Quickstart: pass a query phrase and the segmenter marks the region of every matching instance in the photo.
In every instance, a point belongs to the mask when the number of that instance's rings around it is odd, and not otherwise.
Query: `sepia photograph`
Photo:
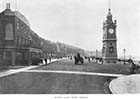
[[[84,100],[95,94],[140,94],[140,49],[139,45],[140,41],[140,0],[0,0],[0,95],[9,94],[37,94],[53,95],[53,99],[80,99]]]

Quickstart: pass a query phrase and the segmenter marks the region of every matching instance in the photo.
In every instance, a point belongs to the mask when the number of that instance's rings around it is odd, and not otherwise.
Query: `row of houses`
[[[12,65],[10,66],[19,65],[31,65],[33,60],[37,58],[41,58],[51,56],[51,57],[55,56],[65,56],[74,54],[80,51],[84,52],[84,50],[82,49],[71,46],[58,42],[54,43],[41,37],[30,28],[30,24],[28,20],[25,17],[25,16],[18,11],[12,11],[10,7],[10,3],[7,3],[6,5],[6,9],[0,13],[0,65],[3,66],[7,66]]]

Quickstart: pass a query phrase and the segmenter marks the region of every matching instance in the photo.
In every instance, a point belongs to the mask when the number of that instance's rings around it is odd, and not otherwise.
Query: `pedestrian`
[[[90,57],[88,57],[88,62],[90,62]]]
[[[43,59],[45,60],[45,65],[47,65],[47,58]]]
[[[39,59],[39,65],[43,65],[43,59]]]
[[[137,69],[137,67],[134,63],[132,59],[130,71],[131,74],[134,74],[136,69]]]
[[[49,62],[51,62],[51,57],[49,57]]]

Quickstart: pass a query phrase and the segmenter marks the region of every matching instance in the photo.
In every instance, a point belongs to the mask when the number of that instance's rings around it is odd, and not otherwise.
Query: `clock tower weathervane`
[[[103,62],[106,63],[116,63],[117,61],[117,45],[116,41],[117,43],[116,32],[117,22],[115,19],[113,22],[112,17],[110,6],[110,0],[109,2],[109,6],[108,13],[106,17],[106,19],[103,24],[103,45],[102,52]]]

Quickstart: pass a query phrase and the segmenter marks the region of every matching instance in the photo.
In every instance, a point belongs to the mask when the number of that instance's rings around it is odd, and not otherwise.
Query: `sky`
[[[10,2],[11,4],[11,9],[20,11],[29,21],[31,26],[31,29],[36,32],[39,36],[52,41],[58,41],[75,46],[88,50],[93,51],[102,49],[103,28],[103,22],[106,18],[106,16],[108,12],[108,0],[0,0],[0,11],[3,11],[5,8],[6,2]],[[123,49],[126,49],[126,55],[136,56],[140,56],[140,44],[139,46],[140,40],[140,1],[138,0],[110,0],[110,4],[111,12],[113,16],[117,21],[117,46],[118,54],[119,56],[123,55]]]

